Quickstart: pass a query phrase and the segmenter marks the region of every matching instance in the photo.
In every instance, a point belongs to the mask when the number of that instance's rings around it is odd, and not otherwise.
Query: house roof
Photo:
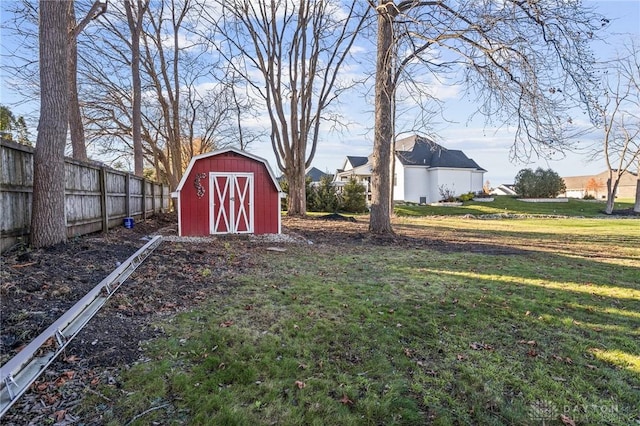
[[[368,162],[368,157],[358,156],[346,156],[347,162],[351,164],[352,168],[355,168],[364,165]]]
[[[563,177],[565,184],[567,190],[582,190],[590,186],[590,182],[593,178],[595,184],[602,188],[606,188],[606,183],[610,174],[606,170],[598,174],[590,175]],[[619,186],[623,186],[627,185],[632,186],[636,185],[637,179],[637,174],[633,172],[629,171],[624,174],[620,180]]]
[[[205,158],[222,154],[229,152],[232,152],[264,164],[270,177],[278,192],[282,192],[280,185],[267,160],[236,148],[231,147],[198,155],[192,157],[188,166],[183,175],[181,180],[174,193],[180,192],[194,165],[199,160]]]
[[[432,168],[447,168],[474,169],[484,171],[474,160],[469,158],[461,150],[453,150],[447,149],[428,139],[417,136],[397,141],[396,146],[400,148],[409,148],[406,150],[397,150],[396,155],[402,164],[406,166],[424,166]]]
[[[323,172],[317,168],[313,167],[306,171],[306,176],[310,178],[312,182],[317,182],[321,181],[322,178],[326,176],[330,176],[330,174]]]
[[[334,177],[334,181],[344,177],[348,178],[354,176],[370,176],[372,173],[371,163],[367,162],[367,163],[351,169],[345,170],[337,170],[336,174]]]

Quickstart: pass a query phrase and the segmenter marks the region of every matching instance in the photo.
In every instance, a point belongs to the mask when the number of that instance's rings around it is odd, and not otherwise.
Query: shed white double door
[[[210,234],[253,233],[254,227],[254,178],[253,173],[209,173],[210,201]]]

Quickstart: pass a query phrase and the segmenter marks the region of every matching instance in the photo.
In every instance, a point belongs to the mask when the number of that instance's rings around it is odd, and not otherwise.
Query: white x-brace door
[[[254,225],[254,213],[253,208],[254,202],[253,179],[253,173],[210,173],[210,234],[240,233],[252,233]]]

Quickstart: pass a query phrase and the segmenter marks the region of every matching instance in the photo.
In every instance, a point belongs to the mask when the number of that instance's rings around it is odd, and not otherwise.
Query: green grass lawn
[[[472,201],[466,202],[460,207],[427,206],[411,205],[400,205],[395,208],[396,214],[400,216],[458,215],[491,215],[495,214],[573,216],[592,217],[605,216],[604,211],[605,205],[604,201],[592,201],[576,199],[570,199],[566,202],[559,203],[555,202],[537,203],[532,203],[520,201],[515,197],[507,196],[495,196],[493,202],[480,202]],[[633,200],[624,199],[615,202],[615,210],[633,208]]]
[[[111,424],[130,424],[257,425],[406,425],[433,424],[498,425],[561,424],[568,419],[578,424],[632,425],[640,423],[640,225],[637,220],[592,219],[542,220],[478,220],[458,218],[403,218],[394,225],[398,233],[412,238],[408,244],[363,243],[288,245],[285,253],[269,251],[257,245],[251,253],[251,262],[229,281],[229,294],[159,324],[167,337],[148,343],[145,354],[149,359],[122,373],[122,389],[106,386],[99,390],[115,402],[107,417]],[[181,248],[175,256],[186,256]]]

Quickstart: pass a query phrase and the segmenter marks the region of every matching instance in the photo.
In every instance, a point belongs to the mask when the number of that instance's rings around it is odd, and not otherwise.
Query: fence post
[[[131,208],[130,203],[131,187],[130,189],[131,183],[130,175],[128,172],[125,176],[125,207],[126,217],[131,217]]]
[[[142,197],[142,212],[143,220],[147,219],[146,198],[146,183],[147,183],[145,178],[142,178],[141,183],[142,189],[141,187]]]
[[[99,170],[100,186],[100,190],[101,194],[100,199],[101,208],[102,228],[102,232],[107,232],[109,229],[108,204],[108,198],[107,175],[106,169],[103,165]]]
[[[164,203],[164,184],[160,184],[160,210],[161,212],[165,212]]]

